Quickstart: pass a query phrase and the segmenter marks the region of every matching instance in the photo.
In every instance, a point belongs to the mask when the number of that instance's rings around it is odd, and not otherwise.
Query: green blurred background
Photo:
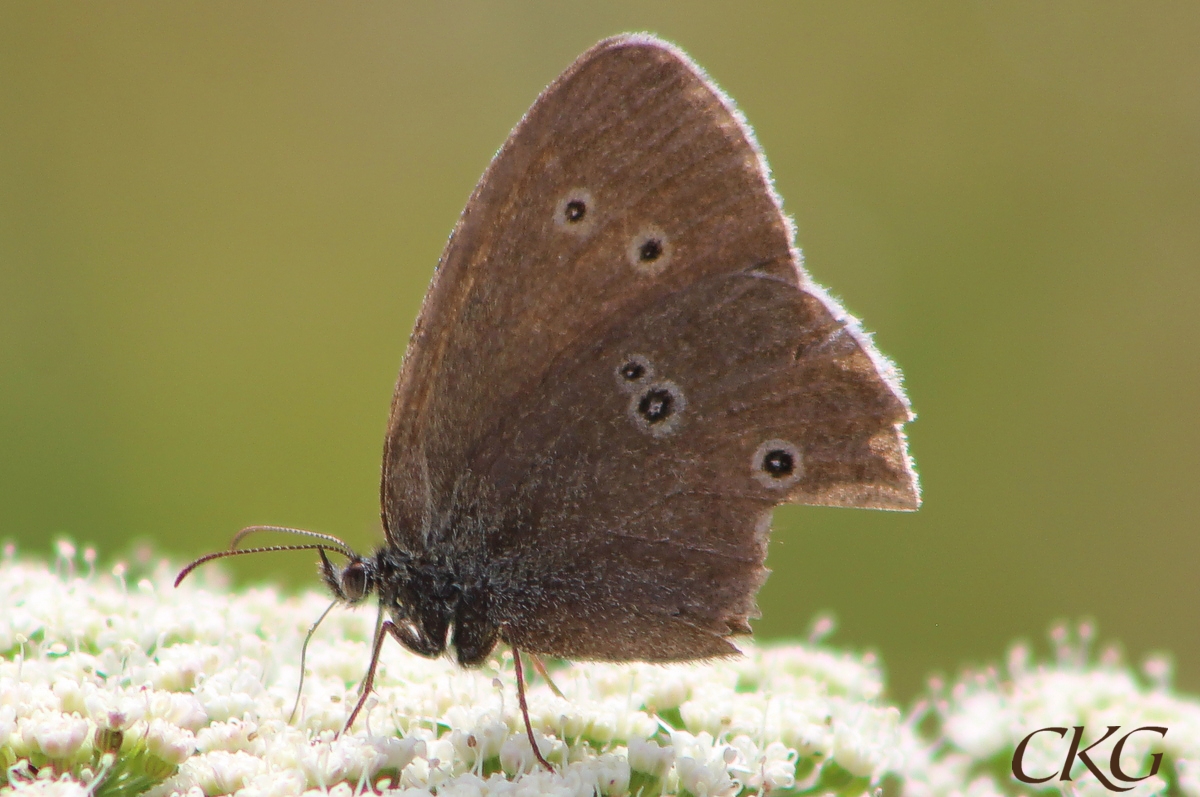
[[[790,507],[777,512],[760,634],[802,635],[819,609],[839,617],[835,643],[880,651],[896,698],[911,697],[929,672],[997,658],[1015,637],[1040,641],[1053,620],[1089,616],[1136,661],[1153,649],[1175,652],[1180,686],[1200,691],[1197,389],[1200,385],[1200,6],[1193,3],[629,4],[479,4],[139,3],[97,4],[8,2],[0,6],[0,535],[42,552],[62,533],[116,555],[146,537],[180,558],[223,547],[242,524],[272,522],[337,533],[364,550],[379,541],[377,490],[381,444],[393,381],[421,297],[448,232],[487,161],[542,87],[598,38],[628,29],[651,30],[679,43],[737,100],[760,136],[812,272],[876,331],[878,344],[902,366],[920,419],[909,428],[927,500],[917,515]],[[238,576],[312,584],[312,556],[298,553],[238,562]]]

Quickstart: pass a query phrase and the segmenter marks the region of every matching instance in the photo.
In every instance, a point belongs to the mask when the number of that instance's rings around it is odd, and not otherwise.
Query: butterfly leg
[[[411,626],[399,626],[389,620],[383,621],[384,608],[381,606],[376,628],[368,671],[361,684],[359,698],[349,718],[343,728],[343,733],[349,730],[364,706],[371,693],[384,639],[389,634],[406,648],[421,655],[429,656],[436,655],[439,651],[431,648],[427,639],[423,637]]]
[[[531,653],[527,653],[534,667],[537,672],[545,681],[551,690],[557,697],[565,699],[565,696],[551,678],[544,663],[538,655]]]
[[[517,686],[518,701],[521,710],[528,739],[535,757],[548,772],[555,772],[553,768],[542,755],[536,743],[529,715],[525,692],[524,677],[520,651],[513,646],[514,663]]]
[[[377,668],[383,642],[386,634],[390,633],[399,639],[398,630],[392,622],[383,620],[384,610],[381,605],[378,617],[372,647],[372,652],[368,670],[360,686],[359,699],[344,726],[341,733],[347,732],[351,727],[365,704],[372,690],[375,673]]]

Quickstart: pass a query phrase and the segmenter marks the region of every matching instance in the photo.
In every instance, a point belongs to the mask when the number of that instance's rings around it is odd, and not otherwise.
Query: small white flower
[[[16,710],[13,706],[0,704],[0,749],[4,748],[17,726],[16,717]]]
[[[1181,792],[1188,797],[1200,797],[1200,767],[1197,763],[1197,759],[1188,759],[1180,758],[1175,763],[1177,781]]]
[[[438,785],[438,797],[483,797],[489,793],[487,782],[472,774],[463,774]],[[423,790],[412,790],[413,797],[428,793]],[[407,797],[410,792],[405,792]]]
[[[68,777],[62,777],[55,779],[39,779],[31,781],[17,781],[8,785],[4,793],[13,797],[90,797],[91,789],[86,785]]]
[[[1003,749],[1009,738],[1009,727],[1013,719],[1005,707],[1005,699],[997,689],[973,693],[960,701],[958,711],[946,721],[944,729],[950,741],[976,759],[985,760]]]
[[[1148,772],[1152,753],[1161,752],[1165,757],[1160,774],[1138,783],[1124,797],[1148,797],[1166,788],[1165,775],[1174,760],[1180,791],[1190,797],[1200,797],[1200,785],[1189,779],[1189,761],[1200,759],[1200,702],[1168,691],[1162,672],[1149,673],[1150,683],[1143,683],[1106,648],[1094,662],[1090,655],[1095,629],[1086,624],[1073,636],[1067,625],[1055,628],[1051,637],[1057,652],[1052,663],[1036,663],[1023,644],[1010,651],[1007,672],[966,673],[947,691],[936,693],[928,703],[940,723],[940,738],[921,739],[909,733],[902,740],[906,758],[904,790],[906,797],[959,797],[964,794],[963,782],[973,770],[999,758],[1011,758],[1019,742],[1037,729],[1054,726],[1068,729],[1062,738],[1053,733],[1038,733],[1026,742],[1021,766],[1033,778],[1059,773],[1075,727],[1085,728],[1082,744],[1092,744],[1111,725],[1122,726],[1119,732],[1091,752],[1090,758],[1107,769],[1116,740],[1136,727],[1152,725],[1169,728],[1165,739],[1151,733],[1138,733],[1127,739],[1119,765],[1125,773],[1140,777]],[[1071,789],[1079,797],[1112,797],[1103,784],[1077,761],[1072,773]],[[967,785],[967,797],[1007,793],[1003,785],[977,777]]]
[[[790,789],[795,785],[795,777],[797,753],[780,742],[771,742],[765,750],[760,750],[757,744],[748,735],[739,735],[732,740],[730,749],[736,751],[736,758],[730,763],[729,770],[731,774],[744,788],[755,792]]]
[[[380,757],[377,763],[377,770],[391,770],[400,771],[409,765],[415,757],[424,755],[426,748],[424,742],[414,738],[402,739],[391,737],[371,737],[368,741]]]
[[[184,762],[196,750],[196,741],[194,735],[189,731],[172,725],[160,718],[156,718],[149,723],[146,733],[146,742],[149,752],[160,760],[169,764],[178,765]]]
[[[259,725],[252,721],[232,720],[228,722],[214,722],[200,729],[196,736],[196,747],[203,752],[218,750],[232,752],[240,750],[255,755],[262,755],[266,744],[259,731]]]
[[[31,733],[38,747],[49,759],[69,759],[79,751],[88,734],[88,723],[77,716],[46,712],[31,726]]]
[[[601,756],[593,762],[595,782],[600,793],[608,797],[615,797],[626,794],[629,788],[631,773],[631,766],[627,758],[609,754]]]
[[[69,561],[73,559],[76,554],[76,549],[73,543],[69,539],[61,538],[55,542],[56,553],[61,559]]]
[[[834,760],[851,774],[861,777],[872,776],[893,757],[898,741],[896,731],[899,724],[899,713],[897,709],[871,709],[863,707],[845,721],[836,723],[834,731]]]
[[[499,759],[503,770],[511,776],[529,771],[536,767],[541,766],[534,756],[527,736],[523,733],[510,735],[502,744],[499,753]],[[555,758],[555,743],[535,732],[535,738],[542,756],[548,759]]]
[[[266,761],[242,752],[229,753],[222,751],[217,751],[200,756],[194,756],[184,763],[181,775],[185,774],[189,786],[196,785],[207,795],[218,795],[231,794],[247,785],[253,778],[266,771]]]
[[[698,797],[717,797],[734,793],[736,789],[735,784],[729,776],[723,757],[707,759],[696,755],[682,755],[675,760],[681,788]],[[700,751],[692,750],[693,754]]]
[[[125,731],[135,722],[143,718],[145,709],[146,701],[124,692],[107,690],[92,683],[85,683],[83,703],[87,715],[100,727],[121,731]]]
[[[655,742],[638,739],[630,739],[628,746],[628,759],[631,770],[645,774],[657,779],[663,778],[674,762],[674,747],[662,747]]]
[[[689,683],[681,674],[672,673],[668,676],[651,683],[645,695],[646,705],[654,711],[661,711],[678,707],[688,700],[691,691]]]

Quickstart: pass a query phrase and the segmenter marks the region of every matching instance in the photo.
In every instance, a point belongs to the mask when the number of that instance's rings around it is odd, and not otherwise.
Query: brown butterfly
[[[602,41],[584,54],[539,97],[490,165],[462,213],[426,297],[395,390],[385,444],[381,493],[385,543],[365,558],[332,536],[311,544],[226,551],[196,561],[180,577],[210,558],[263,550],[318,548],[326,582],[338,600],[354,604],[375,593],[381,606],[370,666],[348,728],[367,699],[385,636],[424,656],[441,656],[450,644],[460,665],[479,666],[501,641],[513,649],[520,703],[533,753],[548,767],[534,740],[525,701],[520,652],[583,660],[670,662],[736,654],[730,636],[748,633],[762,582],[772,508],[782,502],[913,510],[920,498],[901,426],[912,417],[897,374],[848,314],[807,277],[754,137],[732,104],[680,50],[649,35],[624,35]],[[335,568],[325,549],[346,555],[349,564]]]

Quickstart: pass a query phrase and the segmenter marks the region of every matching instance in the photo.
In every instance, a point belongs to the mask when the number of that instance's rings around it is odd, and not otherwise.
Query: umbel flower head
[[[936,730],[928,736],[902,735],[906,745],[904,797],[1014,797],[1037,791],[1083,797],[1174,795],[1200,797],[1200,700],[1175,694],[1170,687],[1170,665],[1162,656],[1146,660],[1141,677],[1123,664],[1117,648],[1111,646],[1093,656],[1095,626],[1087,621],[1074,628],[1059,624],[1050,633],[1054,654],[1050,662],[1036,662],[1026,644],[1011,647],[1006,666],[966,672],[951,686],[933,678],[927,697],[918,703],[907,720],[910,725],[928,719]],[[1076,728],[1081,728],[1079,748],[1085,750],[1104,780],[1077,758],[1071,762],[1068,781],[1061,778]],[[1014,753],[1028,735],[1045,727],[1067,731],[1061,736],[1050,730],[1031,736],[1020,756],[1020,768],[1027,777],[1046,778],[1043,784],[1020,783],[1013,775]],[[1127,734],[1116,763],[1121,773],[1141,781],[1124,782],[1112,773],[1114,749]],[[1148,731],[1129,733],[1139,728],[1165,728],[1165,735]],[[1119,729],[1103,739],[1110,726]]]
[[[1024,728],[1065,705],[1062,722],[1092,723],[1111,715],[1126,723],[1154,715],[1173,728],[1165,746],[1129,745],[1127,771],[1144,771],[1149,755],[1166,750],[1161,776],[1143,783],[1133,795],[1172,794],[1199,797],[1200,721],[1196,701],[1173,694],[1164,679],[1146,684],[1115,662],[1060,655],[1052,665],[1037,665],[1015,653],[1005,676],[994,670],[936,690],[907,716],[882,698],[882,673],[873,656],[841,652],[818,643],[746,648],[742,658],[689,665],[551,664],[561,697],[539,678],[530,683],[529,708],[540,751],[556,768],[551,774],[536,764],[516,705],[511,655],[503,652],[479,670],[463,670],[447,660],[426,660],[386,645],[373,695],[354,729],[339,736],[367,663],[372,620],[367,612],[334,611],[309,645],[303,691],[294,717],[301,643],[329,600],[315,591],[289,598],[270,588],[231,592],[215,571],[173,590],[174,568],[164,561],[96,573],[94,553],[63,545],[53,566],[17,558],[10,545],[0,563],[0,788],[19,793],[98,795],[256,795],[402,793],[408,797],[554,794],[613,797],[795,795],[876,796],[881,785],[910,797],[1030,794],[1003,771]],[[933,730],[923,735],[914,728],[932,717]],[[1084,776],[1073,785],[1095,791]]]
[[[95,573],[90,552],[82,568],[72,548],[62,545],[54,567],[18,559],[11,550],[0,565],[0,775],[10,789],[98,794],[286,794],[402,790],[413,795],[558,794],[643,795],[678,794],[707,797],[773,793],[863,794],[899,767],[901,713],[880,700],[883,679],[873,657],[842,653],[814,645],[748,649],[742,658],[694,665],[551,665],[561,698],[538,678],[529,685],[529,709],[540,749],[557,770],[551,774],[538,767],[523,729],[513,689],[512,655],[504,651],[480,670],[463,670],[450,661],[421,659],[393,645],[385,648],[372,699],[352,731],[338,737],[367,664],[372,619],[367,612],[334,611],[309,645],[303,693],[293,720],[302,638],[329,600],[316,592],[287,598],[272,588],[230,592],[215,573],[173,589],[173,566],[149,563],[141,576],[121,565],[109,573]]]

